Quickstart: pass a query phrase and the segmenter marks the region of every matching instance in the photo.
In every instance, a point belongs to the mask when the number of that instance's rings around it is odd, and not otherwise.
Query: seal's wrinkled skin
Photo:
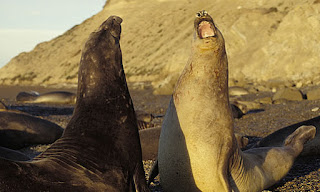
[[[259,191],[272,185],[286,175],[296,158],[303,149],[303,144],[315,136],[315,128],[311,126],[301,126],[287,138],[285,144],[280,147],[270,148],[259,148],[242,152],[237,144],[234,132],[234,127],[228,92],[228,64],[224,40],[221,33],[216,27],[212,19],[204,10],[197,14],[194,24],[195,31],[191,54],[190,58],[177,83],[162,126],[159,144],[158,159],[158,165],[161,185],[165,191]]]
[[[127,86],[122,64],[122,56],[119,42],[120,36],[122,19],[116,16],[111,16],[101,25],[98,31],[91,34],[84,48],[80,64],[78,85],[77,100],[74,113],[61,138],[54,143],[51,147],[30,162],[17,162],[0,159],[0,188],[4,191],[130,191],[135,184],[137,191],[149,191],[146,185],[141,156],[141,150],[135,114]]]

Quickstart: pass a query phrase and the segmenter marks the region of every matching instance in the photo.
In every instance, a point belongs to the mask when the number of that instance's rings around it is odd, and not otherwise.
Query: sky
[[[69,29],[102,10],[106,0],[0,0],[0,68],[6,64],[14,57],[20,53],[31,51],[39,42],[48,41],[62,34]]]

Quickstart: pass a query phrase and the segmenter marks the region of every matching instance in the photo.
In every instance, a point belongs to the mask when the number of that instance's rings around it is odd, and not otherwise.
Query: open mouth
[[[198,26],[198,33],[200,38],[202,39],[210,37],[212,37],[216,36],[215,29],[214,31],[214,26],[212,26],[210,22],[206,21],[201,21],[199,25]]]

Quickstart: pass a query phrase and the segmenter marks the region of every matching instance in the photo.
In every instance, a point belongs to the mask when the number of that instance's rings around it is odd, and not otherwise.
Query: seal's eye
[[[207,15],[208,14],[207,11],[203,10],[201,11],[200,11],[196,13],[196,17],[203,17]]]

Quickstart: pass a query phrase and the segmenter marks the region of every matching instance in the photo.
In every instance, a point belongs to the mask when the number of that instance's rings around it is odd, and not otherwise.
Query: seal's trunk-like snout
[[[120,39],[121,28],[121,24],[123,20],[120,17],[116,16],[111,16],[102,24],[101,25],[98,30],[100,31],[103,30],[110,30],[110,32],[112,35],[113,36],[119,39]]]
[[[217,33],[216,28],[212,19],[210,15],[208,15],[206,11],[201,11],[196,14],[197,19],[194,22],[194,28],[196,29],[196,33],[197,35],[200,39],[204,39],[208,37],[215,37]]]

